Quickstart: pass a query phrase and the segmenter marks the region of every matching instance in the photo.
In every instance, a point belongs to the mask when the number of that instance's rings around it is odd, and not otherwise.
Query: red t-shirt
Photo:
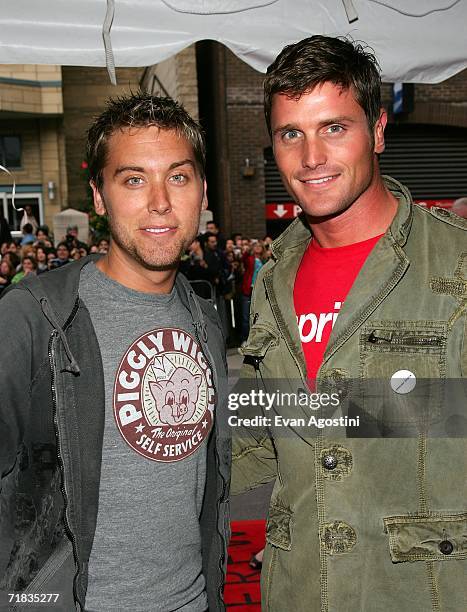
[[[300,336],[307,366],[307,377],[310,382],[314,380],[321,363],[333,327],[339,312],[348,293],[367,257],[382,235],[364,241],[341,247],[325,248],[319,246],[316,240],[312,240],[304,254],[296,276],[294,288],[294,304]]]

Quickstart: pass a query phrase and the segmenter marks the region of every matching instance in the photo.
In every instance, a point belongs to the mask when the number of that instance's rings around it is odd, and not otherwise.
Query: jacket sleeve
[[[24,435],[30,410],[30,391],[32,379],[32,330],[30,313],[27,309],[37,308],[37,304],[29,293],[18,289],[8,291],[0,301],[0,318],[2,334],[2,350],[0,354],[0,387],[1,391],[0,410],[0,492],[2,488],[2,480],[14,467],[18,450]]]
[[[248,491],[275,479],[277,474],[277,460],[274,445],[268,429],[264,427],[255,427],[236,425],[232,427],[232,468],[231,493],[235,495]],[[233,405],[231,400],[239,399],[240,395],[250,393],[255,387],[256,376],[253,367],[244,363],[241,370],[239,381],[230,395],[229,404]],[[235,411],[236,423],[246,418],[250,419],[257,415],[261,415],[261,410],[256,406],[239,406]]]

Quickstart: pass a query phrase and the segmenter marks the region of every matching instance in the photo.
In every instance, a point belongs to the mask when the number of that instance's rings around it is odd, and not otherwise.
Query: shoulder
[[[49,337],[50,325],[42,313],[41,306],[38,302],[26,288],[22,281],[16,285],[13,285],[3,292],[2,298],[0,300],[0,319],[2,323],[2,339],[5,346],[11,347],[15,347],[14,353],[19,352],[25,358],[29,346],[32,344],[41,345],[41,338]],[[11,353],[7,352],[4,357]]]
[[[2,292],[0,302],[0,311],[2,319],[2,323],[5,323],[5,317],[10,311],[14,314],[31,313],[34,311],[34,307],[40,307],[39,305],[28,290],[24,280],[22,281],[11,285]]]
[[[433,207],[429,209],[417,205],[416,210],[423,215],[427,215],[429,220],[439,227],[443,227],[439,224],[445,224],[448,226],[456,228],[463,231],[467,231],[467,220],[444,208],[438,207]]]

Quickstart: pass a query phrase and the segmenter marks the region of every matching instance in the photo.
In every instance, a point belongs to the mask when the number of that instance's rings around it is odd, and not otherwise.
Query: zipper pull
[[[367,339],[368,342],[375,344],[379,342],[382,342],[391,343],[392,339],[392,334],[389,334],[389,337],[388,337],[377,336],[374,329],[370,334]]]
[[[253,359],[253,366],[255,370],[255,371],[259,372],[260,366],[260,364],[262,360],[262,358],[257,356],[254,356]]]

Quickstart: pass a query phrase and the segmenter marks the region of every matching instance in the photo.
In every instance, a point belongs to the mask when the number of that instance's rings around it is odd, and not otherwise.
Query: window
[[[21,139],[19,136],[9,135],[7,136],[0,136],[0,164],[9,169],[14,168],[21,168]]]

